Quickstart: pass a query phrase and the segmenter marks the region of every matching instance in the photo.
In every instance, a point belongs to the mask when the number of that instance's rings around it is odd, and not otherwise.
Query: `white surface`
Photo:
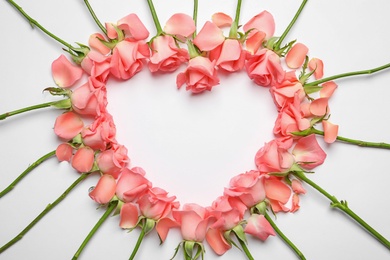
[[[109,90],[109,108],[115,119],[118,131],[118,139],[127,146],[134,166],[142,166],[153,184],[165,188],[184,202],[192,201],[206,206],[221,193],[231,177],[254,167],[253,158],[256,151],[272,138],[271,132],[276,115],[268,90],[254,85],[243,72],[221,77],[221,84],[208,93],[194,97],[183,89],[178,91],[175,86],[175,74],[151,77],[149,71],[145,70],[128,82],[114,85]],[[287,40],[297,39],[309,47],[311,56],[323,58],[326,77],[343,72],[372,68],[390,62],[387,48],[390,44],[389,23],[390,1],[332,0],[328,1],[309,1]],[[61,46],[30,26],[6,1],[0,1],[0,20],[2,24],[0,71],[1,80],[0,113],[53,99],[41,89],[54,85],[50,72],[50,63],[62,53]],[[389,218],[390,174],[388,164],[390,151],[356,147],[339,143],[324,147],[329,157],[311,178],[338,198],[347,200],[351,208],[390,240]],[[389,259],[390,252],[350,219],[336,210],[330,209],[328,200],[306,185],[308,193],[301,197],[301,208],[296,214],[278,214],[277,224],[309,259]],[[88,188],[96,183],[96,178],[89,178],[72,192],[64,201],[40,222],[18,243],[0,255],[0,259],[71,259],[86,235],[103,213],[87,195]],[[339,87],[330,103],[332,122],[340,124],[340,135],[363,140],[390,142],[388,104],[390,73],[387,71],[373,76],[338,80]],[[59,164],[52,158],[32,172],[10,193],[0,200],[0,246],[20,232],[49,203],[55,200],[78,176],[66,163]],[[55,117],[62,112],[49,109],[16,116],[0,123],[0,133],[2,144],[0,190],[4,188],[31,163],[44,154],[54,149],[58,143],[52,129]],[[98,30],[82,1],[19,0],[17,4],[48,29],[69,42],[86,43],[90,34]],[[128,259],[138,236],[138,229],[128,234],[118,227],[118,217],[113,217],[104,224],[81,255],[80,259]],[[146,1],[90,0],[101,21],[114,22],[131,12],[137,13],[153,35],[155,31]],[[272,13],[276,21],[276,35],[280,35],[300,5],[301,1],[265,0],[243,0],[241,23],[265,9]],[[136,259],[169,259],[180,239],[176,230],[170,232],[166,243],[160,246],[156,233],[148,235],[141,246]],[[264,243],[250,240],[249,247],[255,259],[295,259],[294,253],[277,237],[272,237]],[[156,1],[155,4],[162,26],[170,15],[177,12],[192,14],[192,1],[170,0]],[[234,15],[236,1],[200,0],[199,25],[215,12],[221,11]],[[231,249],[220,259],[246,259],[237,249]],[[206,245],[206,259],[219,259]]]

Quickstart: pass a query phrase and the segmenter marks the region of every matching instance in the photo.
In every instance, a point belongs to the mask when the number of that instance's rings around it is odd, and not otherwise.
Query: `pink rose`
[[[196,204],[185,204],[182,210],[173,210],[172,214],[174,218],[180,225],[181,229],[181,233],[184,240],[190,241],[201,242],[205,239],[206,233],[210,224],[214,221],[214,217],[210,215],[210,213],[207,209]]]
[[[130,161],[127,154],[127,150],[123,145],[113,144],[112,144],[111,148],[107,150],[103,151],[97,155],[96,161],[97,165],[102,173],[104,174],[108,174],[112,175],[115,179],[118,178],[119,175],[122,170],[127,164]]]
[[[173,37],[166,35],[155,37],[151,43],[152,56],[151,56],[148,65],[150,71],[153,72],[160,71],[167,72],[174,71],[183,63],[189,61],[189,55],[187,50],[177,47]]]
[[[113,50],[113,52],[110,65],[111,69],[110,71],[112,75],[119,79],[127,80],[132,77],[142,69],[145,61],[150,55],[150,50],[148,45],[144,41],[139,41],[123,40],[117,44]]]
[[[108,78],[110,71],[110,67],[111,55],[108,56],[104,55],[97,51],[93,50],[91,50],[83,60],[81,63],[81,66],[86,73],[92,77],[102,82],[106,82]]]
[[[279,56],[271,50],[267,49],[262,49],[253,55],[249,54],[246,65],[246,70],[249,77],[258,85],[265,87],[271,86],[282,82],[284,78],[285,72],[281,65]]]
[[[142,215],[150,219],[156,220],[156,221],[166,217],[167,215],[171,213],[172,209],[176,209],[179,208],[179,203],[175,202],[176,196],[169,197],[167,192],[161,188],[153,187],[146,194],[139,198],[137,202]]]
[[[291,136],[291,132],[302,131],[307,129],[311,126],[310,124],[310,120],[304,117],[304,114],[301,109],[300,98],[298,93],[295,93],[295,97],[293,103],[286,103],[279,113],[275,123],[273,131],[275,135],[279,135],[284,137]]]
[[[257,204],[265,199],[265,192],[264,187],[263,178],[258,171],[250,171],[236,176],[230,180],[230,187],[224,189],[224,196],[234,197],[238,198],[241,202],[249,208]]]
[[[116,142],[115,141],[116,128],[111,115],[107,113],[104,113],[99,116],[91,125],[87,127],[82,130],[81,135],[83,139],[83,143],[88,146],[95,150],[105,151],[107,147],[110,143]]]
[[[152,185],[152,183],[144,177],[145,173],[141,168],[131,168],[133,169],[124,168],[119,178],[117,183],[116,194],[121,201],[128,202],[132,202],[147,192]]]
[[[270,224],[265,218],[263,215],[253,214],[248,218],[246,228],[245,226],[244,232],[251,235],[256,237],[263,241],[265,241],[270,235],[275,236],[275,232],[271,225]]]
[[[105,85],[103,83],[99,83],[102,85],[97,85],[99,82],[90,77],[87,82],[75,90],[71,95],[71,99],[72,107],[78,114],[95,117],[99,115],[106,110],[107,100],[107,93]]]
[[[246,53],[242,48],[241,44],[238,40],[234,39],[226,39],[221,45],[209,52],[209,60],[216,60],[216,65],[220,68],[226,71],[232,72],[241,70],[244,66],[245,63]]]
[[[215,61],[213,62],[206,58],[201,56],[197,56],[197,57],[190,59],[188,66],[185,72],[179,73],[176,80],[177,86],[179,89],[186,82],[186,89],[190,90],[194,93],[200,93],[206,90],[210,91],[213,86],[219,84],[219,79],[217,75],[217,72],[215,68]]]
[[[279,173],[284,172],[291,168],[294,162],[294,157],[289,153],[287,149],[280,144],[277,140],[272,140],[264,145],[257,153],[255,157],[255,162],[258,168],[261,173]]]
[[[100,177],[100,178],[96,186],[89,192],[89,196],[95,201],[100,204],[105,204],[111,201],[115,194],[116,186],[116,181],[111,175],[105,174]]]
[[[305,97],[305,92],[301,83],[297,78],[294,71],[286,72],[285,76],[282,82],[270,87],[270,91],[273,98],[274,102],[277,107],[278,111],[279,111],[289,103],[293,103],[296,95],[297,94],[299,100],[302,101]]]

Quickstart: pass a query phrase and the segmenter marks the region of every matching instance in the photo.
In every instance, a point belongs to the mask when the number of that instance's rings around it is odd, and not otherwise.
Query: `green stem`
[[[58,101],[53,101],[36,105],[31,106],[16,110],[2,114],[0,114],[0,120],[3,120],[11,116],[26,112],[34,110],[48,107],[57,105],[64,101],[65,100],[62,100]]]
[[[144,224],[141,230],[141,232],[139,236],[134,249],[129,259],[129,260],[133,260],[136,255],[145,235],[146,235],[146,232],[147,226],[148,225]]]
[[[290,248],[294,250],[294,251],[298,256],[299,258],[303,260],[306,259],[302,252],[296,247],[292,241],[288,239],[286,235],[280,230],[276,224],[268,214],[269,213],[265,213],[264,215],[267,220],[273,228],[278,235],[283,239],[285,243],[287,243]]]
[[[254,260],[254,258],[251,254],[245,242],[246,241],[244,241],[241,239],[240,238],[235,232],[232,233],[234,233],[242,248],[246,255],[249,260]]]
[[[315,86],[329,81],[346,77],[355,76],[357,75],[372,74],[385,69],[390,68],[390,63],[389,63],[379,67],[367,70],[356,71],[354,72],[349,72],[336,75],[325,78],[309,83],[305,84],[305,86]]]
[[[303,9],[306,4],[308,0],[303,0],[303,1],[295,15],[290,23],[281,36],[277,41],[274,48],[275,50],[279,50],[282,43],[285,38],[295,23]]]
[[[242,0],[238,0],[236,8],[235,20],[233,22],[231,26],[229,34],[229,38],[237,39],[237,33],[238,27],[240,16],[241,10]]]
[[[330,194],[308,178],[307,178],[303,172],[295,172],[294,175],[311,186],[322,194],[326,197],[331,201],[331,206],[339,209],[345,213],[353,219],[358,223],[379,241],[387,248],[390,249],[390,242],[374,229],[349,208],[347,202],[345,201],[338,201],[335,196],[330,195]]]
[[[83,250],[93,236],[100,227],[109,216],[116,207],[118,203],[118,200],[115,200],[110,202],[106,210],[106,211],[91,230],[80,246],[76,253],[74,255],[72,259],[73,260],[77,260]]]
[[[38,166],[43,162],[48,159],[54,155],[55,155],[55,150],[46,154],[33,163],[24,171],[7,187],[2,191],[0,193],[0,198],[1,198],[13,189],[19,181],[23,179],[26,175]]]
[[[155,26],[157,31],[157,35],[161,35],[163,32],[162,28],[160,23],[152,0],[147,0],[149,7],[150,10],[152,15]]]
[[[40,24],[26,13],[21,7],[12,0],[6,0],[17,9],[32,25],[34,25],[44,32],[46,34],[63,45],[69,48],[69,49],[73,49],[75,47],[73,47],[68,43],[63,40],[50,32],[46,29]]]
[[[390,144],[382,142],[371,142],[352,139],[340,136],[337,136],[336,139],[337,140],[347,143],[352,144],[363,147],[369,147],[386,149],[390,149]],[[303,132],[293,132],[294,135],[301,136],[306,136],[311,134],[315,134],[324,136],[324,132],[316,129],[314,128],[310,128],[310,129],[302,131]]]
[[[25,234],[36,224],[51,210],[63,200],[73,188],[75,188],[79,183],[85,179],[88,175],[87,173],[80,175],[80,177],[65,190],[63,194],[59,197],[52,203],[47,205],[47,207],[27,226],[16,236],[6,244],[1,247],[0,250],[0,254],[6,250],[17,242],[22,239]]]
[[[92,5],[90,5],[88,0],[84,0],[85,3],[91,15],[98,26],[102,31],[103,33],[107,35],[107,31],[106,28],[105,28],[97,17],[91,6]]]
[[[198,8],[198,0],[194,0],[193,18],[195,26],[195,29],[196,27],[197,29],[197,24]],[[196,29],[195,30],[193,34],[193,40],[196,37],[197,33]]]

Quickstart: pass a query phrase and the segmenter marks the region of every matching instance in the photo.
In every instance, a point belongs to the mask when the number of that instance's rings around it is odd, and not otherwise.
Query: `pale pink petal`
[[[313,58],[309,61],[308,66],[311,71],[315,70],[314,75],[315,79],[319,79],[323,77],[323,64],[322,60],[321,60],[317,58]]]
[[[138,222],[138,207],[133,203],[127,203],[123,204],[121,209],[120,212],[120,221],[119,226],[124,229],[130,229],[135,227]]]
[[[97,51],[102,54],[105,55],[109,54],[111,51],[112,50],[105,45],[104,45],[101,40],[105,40],[103,35],[102,35],[98,33],[94,33],[96,34],[92,34],[89,38],[89,46]]]
[[[53,61],[51,68],[52,70],[52,75],[55,82],[59,87],[64,88],[68,88],[72,86],[76,81],[80,79],[83,73],[83,71],[81,67],[72,64],[64,55],[60,55],[60,57]]]
[[[212,22],[217,25],[217,26],[221,28],[222,27],[227,27],[232,25],[233,19],[228,15],[224,13],[220,12],[219,12],[212,15]]]
[[[193,34],[195,30],[195,25],[194,21],[191,16],[188,15],[183,13],[178,13],[171,16],[166,23],[165,28],[164,26],[164,31],[169,34],[174,35],[182,36],[186,38]]]
[[[239,42],[237,40],[233,39],[226,39],[223,44],[223,47],[218,60],[217,59],[216,65],[220,65],[222,63],[220,62],[228,61],[237,60],[240,58],[241,54],[241,46]]]
[[[322,84],[322,89],[320,91],[320,97],[329,98],[332,96],[337,87],[337,84],[335,82],[331,81],[329,82],[325,82],[327,83]]]
[[[70,144],[66,143],[61,143],[57,148],[55,153],[58,160],[61,161],[66,161],[70,162],[71,159],[73,154],[72,155],[73,150],[72,146]]]
[[[328,98],[318,98],[313,101],[310,106],[310,113],[316,116],[323,116],[328,113],[329,113],[328,104]]]
[[[90,172],[92,168],[94,161],[94,150],[88,147],[80,147],[76,152],[72,159],[72,160],[71,164],[73,168],[79,172],[84,173]]]
[[[225,38],[221,29],[217,27],[214,23],[207,21],[202,28],[193,41],[196,46],[202,51],[209,51],[215,48],[224,42]]]
[[[256,29],[256,30],[264,32],[266,35],[265,39],[268,39],[272,37],[275,31],[275,22],[273,16],[269,12],[265,11],[264,11],[250,19],[243,27],[244,31],[246,32],[251,29]]]
[[[149,37],[149,32],[145,26],[136,14],[132,13],[128,15],[119,20],[117,24],[119,29],[123,30],[125,32],[125,36],[133,38],[138,41],[139,40],[144,40]]]
[[[300,180],[294,179],[293,178],[291,185],[291,186],[293,190],[296,194],[305,194],[306,192],[306,191],[303,187],[302,182],[298,181]]]
[[[324,131],[324,141],[327,143],[333,143],[336,139],[338,135],[338,131],[339,127],[338,125],[333,124],[327,120],[323,120],[322,123]]]
[[[76,114],[72,112],[66,112],[57,117],[56,122],[55,120],[54,130],[55,134],[61,138],[67,140],[69,140],[73,138],[78,134],[80,133],[84,126],[84,124],[81,118]]]
[[[268,198],[279,201],[283,204],[287,203],[291,195],[291,191],[289,187],[284,183],[280,180],[276,178],[265,179],[265,189],[267,198]]]
[[[311,135],[304,137],[300,138],[297,143],[292,152],[298,164],[303,168],[310,170],[323,163],[326,157],[326,154],[319,145],[315,135],[311,133]]]
[[[181,226],[177,223],[177,222],[171,219],[167,218],[163,218],[158,221],[156,225],[156,230],[159,236],[162,243],[164,242],[168,234],[169,229]]]
[[[110,175],[106,174],[102,176],[101,177],[97,184],[89,194],[90,197],[95,201],[100,204],[105,204],[107,203],[114,197],[116,188],[116,180]]]
[[[265,219],[264,215],[253,214],[248,218],[246,228],[245,226],[244,232],[251,235],[256,237],[263,241],[265,241],[270,235],[275,236],[275,232],[269,222]]]
[[[206,234],[206,239],[208,243],[213,250],[217,255],[222,255],[228,250],[232,247],[226,240],[223,235],[223,231],[216,229],[209,229]]]
[[[114,24],[110,23],[105,23],[105,26],[107,31],[107,35],[109,39],[116,39],[118,36],[118,34],[115,28]]]
[[[302,65],[305,60],[306,56],[308,52],[308,48],[304,44],[300,43],[296,43],[290,50],[287,54],[286,57],[286,63],[289,68],[296,69],[302,66]]]
[[[299,204],[300,200],[298,195],[297,194],[293,194],[292,199],[292,204],[290,212],[293,213],[297,211],[298,209],[299,211],[300,206]]]
[[[246,40],[246,47],[247,51],[251,53],[251,54],[255,54],[262,45],[264,40],[265,40],[266,35],[265,32],[259,31],[257,31],[251,35],[251,37]]]

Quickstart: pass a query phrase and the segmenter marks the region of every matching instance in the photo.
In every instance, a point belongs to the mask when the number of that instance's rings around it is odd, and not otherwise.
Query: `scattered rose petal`
[[[63,88],[67,88],[72,87],[74,83],[80,79],[83,73],[83,72],[82,68],[71,63],[64,55],[60,55],[60,57],[53,61],[51,68],[52,70],[52,75],[55,82],[59,87]]]
[[[300,43],[296,43],[287,54],[286,57],[286,63],[289,68],[296,69],[302,66],[305,60],[306,56],[308,52],[308,48],[304,44]]]
[[[212,22],[218,26],[218,27],[222,28],[223,27],[227,27],[232,25],[233,19],[228,15],[224,13],[220,12],[219,12],[212,15]]]

